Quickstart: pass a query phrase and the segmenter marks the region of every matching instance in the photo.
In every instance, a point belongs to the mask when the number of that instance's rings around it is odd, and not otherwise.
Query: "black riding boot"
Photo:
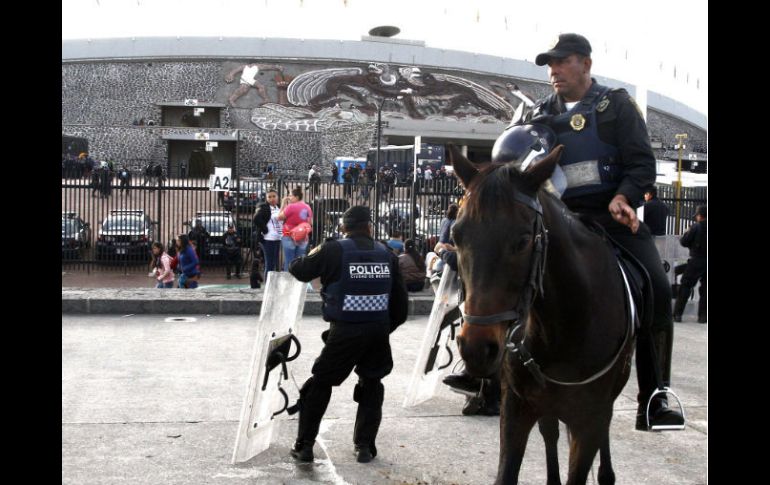
[[[459,373],[451,374],[443,378],[442,382],[450,387],[457,389],[461,391],[475,393],[479,392],[481,385],[481,378],[473,377],[464,369]]]
[[[647,420],[645,415],[649,398],[657,388],[654,376],[654,371],[651,367],[653,359],[639,359],[641,353],[649,353],[649,346],[646,350],[637,346],[637,370],[639,381],[638,407],[636,421],[636,430],[648,431]],[[664,387],[670,387],[671,363],[673,344],[673,328],[654,331],[654,340],[648,343],[654,347],[660,373],[660,378]],[[669,408],[666,394],[662,393],[656,395],[650,403],[649,412],[649,421],[650,427],[657,425],[680,425],[684,423],[684,419],[680,411]],[[644,373],[640,365],[641,360],[643,366],[650,366],[649,371]]]
[[[354,427],[354,438],[355,450],[358,462],[363,463],[369,462],[377,455],[377,451],[375,441],[382,418],[382,409],[379,407],[366,407],[359,404]]]
[[[291,451],[291,455],[296,459],[300,461],[310,462],[314,460],[313,450],[313,446],[320,427],[320,424],[331,397],[331,386],[319,386],[313,382],[313,376],[305,383],[300,391],[298,432],[296,441]]]
[[[368,463],[378,454],[375,442],[382,418],[382,404],[384,400],[384,387],[379,380],[372,380],[360,379],[354,390],[354,400],[359,403],[355,422],[353,439],[355,447],[354,449],[359,463]]]
[[[701,280],[701,284],[699,288],[698,318],[698,323],[707,323],[707,298],[706,281],[705,277]]]
[[[674,322],[681,322],[684,311],[688,300],[692,292],[692,288],[684,285],[680,285],[678,294],[675,303],[673,311]]]
[[[479,414],[487,416],[496,416],[500,414],[501,388],[501,384],[499,374],[498,376],[488,379],[484,379],[484,386],[482,389],[482,395],[484,402],[483,406],[479,410]]]

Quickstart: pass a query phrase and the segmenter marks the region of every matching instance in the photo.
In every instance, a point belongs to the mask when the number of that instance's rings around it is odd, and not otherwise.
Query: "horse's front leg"
[[[538,420],[539,430],[544,440],[546,454],[547,472],[547,485],[561,485],[559,469],[558,452],[557,447],[559,435],[559,422],[557,418],[553,417],[543,417]]]
[[[538,418],[534,410],[515,395],[504,379],[502,393],[502,406],[500,420],[500,451],[498,471],[495,485],[512,485],[518,483],[518,476],[529,436],[531,430]]]
[[[610,449],[609,427],[608,426],[605,438],[600,447],[600,463],[598,471],[598,485],[615,485],[615,475],[612,467]]]
[[[612,410],[611,408],[606,412],[599,412],[579,421],[568,424],[570,431],[570,446],[569,469],[567,485],[585,485],[587,477],[599,447],[605,443],[609,446],[608,436]]]

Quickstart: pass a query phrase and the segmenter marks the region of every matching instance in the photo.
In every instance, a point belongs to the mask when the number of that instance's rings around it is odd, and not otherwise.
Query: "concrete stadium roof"
[[[378,62],[423,66],[491,75],[497,75],[548,83],[547,68],[537,66],[532,62],[483,54],[434,48],[397,39],[366,37],[359,41],[278,38],[218,37],[146,37],[62,40],[62,62],[133,61],[148,59],[182,60],[219,59],[284,59],[314,61]],[[707,131],[707,117],[689,106],[656,92],[648,91],[647,96],[648,107],[685,121]],[[599,76],[595,76],[601,83],[609,86],[626,88],[632,96],[636,96],[636,86],[619,80]]]

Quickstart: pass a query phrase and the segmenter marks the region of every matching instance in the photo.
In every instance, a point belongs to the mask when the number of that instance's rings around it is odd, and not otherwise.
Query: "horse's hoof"
[[[610,471],[604,473],[600,470],[597,477],[597,481],[599,485],[614,485],[616,482],[616,478],[614,472]]]

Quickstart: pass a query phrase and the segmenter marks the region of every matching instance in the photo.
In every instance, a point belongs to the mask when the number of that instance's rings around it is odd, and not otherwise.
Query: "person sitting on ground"
[[[416,249],[415,241],[412,239],[407,239],[404,245],[405,249],[405,253],[398,255],[398,263],[406,285],[407,291],[414,292],[422,291],[425,286],[425,264],[421,256]]]
[[[386,243],[389,248],[397,255],[403,254],[404,250],[404,244],[401,233],[396,230],[392,230],[389,235],[389,239]]]

